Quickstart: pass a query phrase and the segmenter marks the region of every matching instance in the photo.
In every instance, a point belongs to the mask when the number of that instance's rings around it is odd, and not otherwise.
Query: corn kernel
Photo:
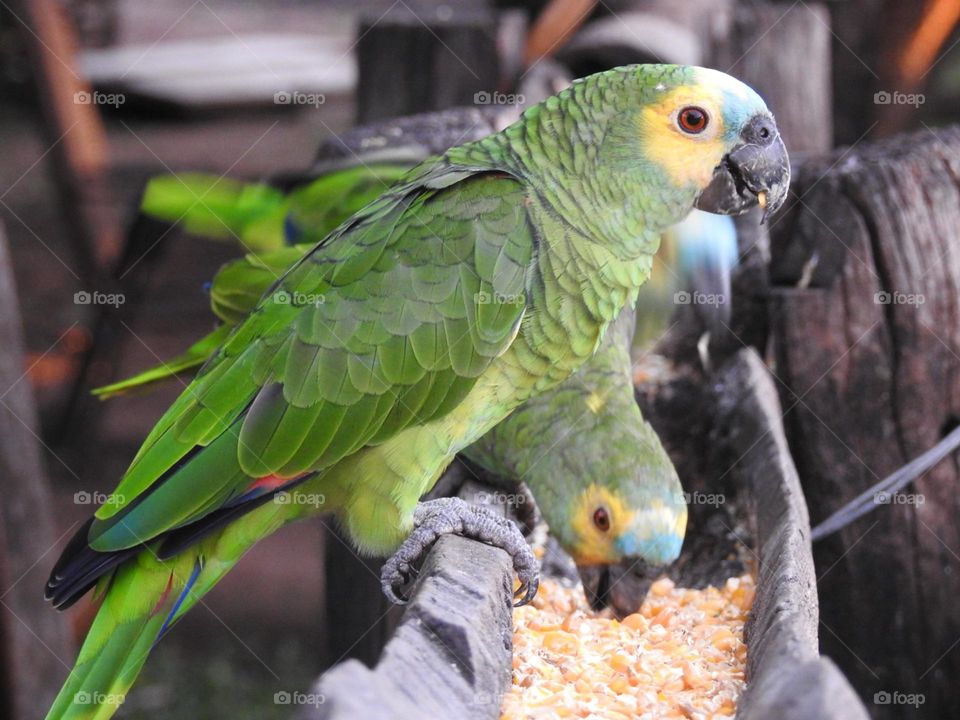
[[[750,575],[728,580],[721,588],[690,589],[678,588],[668,578],[657,579],[640,609],[618,622],[607,609],[597,614],[590,609],[580,587],[569,587],[545,578],[534,604],[514,611],[513,687],[504,698],[501,720],[530,720],[541,717],[626,719],[641,715],[662,718],[687,718],[734,717],[737,699],[743,687],[747,647],[743,642],[743,626],[754,598],[754,581]]]

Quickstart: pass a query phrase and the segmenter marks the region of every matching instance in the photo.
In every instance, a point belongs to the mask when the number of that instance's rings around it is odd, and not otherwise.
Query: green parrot
[[[455,531],[499,545],[512,555],[525,602],[536,592],[536,560],[512,523],[448,498],[419,503],[456,453],[478,439],[524,401],[562,382],[594,355],[606,330],[646,279],[661,232],[695,207],[733,215],[762,202],[773,212],[786,200],[789,164],[772,116],[756,92],[725,74],[701,68],[647,65],[619,68],[589,77],[524,113],[520,121],[489,137],[456,147],[415,167],[402,180],[326,236],[302,235],[315,248],[284,270],[253,310],[231,329],[196,377],[154,427],[111,497],[69,542],[48,581],[47,597],[63,608],[94,587],[103,602],[72,672],[47,718],[109,718],[133,682],[153,644],[257,541],[287,522],[318,512],[332,512],[360,552],[390,556],[381,580],[392,597],[421,553],[440,533]]]
[[[687,514],[678,477],[651,427],[643,419],[636,404],[630,374],[630,338],[633,334],[635,310],[628,307],[607,333],[598,352],[566,381],[529,401],[461,454],[499,477],[498,482],[513,486],[525,479],[551,531],[566,552],[583,568],[629,560],[656,569],[674,560],[680,552]],[[204,363],[233,325],[251,311],[277,274],[313,247],[307,244],[290,245],[308,207],[313,225],[321,231],[332,230],[366,200],[372,200],[418,156],[429,154],[409,137],[428,127],[430,148],[441,151],[462,134],[466,122],[476,131],[481,123],[493,133],[492,122],[468,109],[414,116],[349,131],[333,148],[346,148],[346,155],[323,163],[284,195],[268,185],[250,185],[231,181],[224,187],[215,176],[200,174],[155,177],[148,183],[142,205],[144,213],[216,239],[236,238],[241,246],[259,251],[228,265],[210,285],[213,310],[224,325],[179,357],[95,392],[105,398],[151,384]],[[657,260],[666,255],[662,272],[655,264],[651,278],[640,291],[640,316],[661,319],[661,334],[670,316],[655,309],[675,310],[675,293],[696,270],[702,275],[723,264],[717,255],[737,254],[731,218],[693,210],[687,218],[664,233]],[[577,503],[595,503],[598,520],[605,515],[621,527],[598,531],[595,524],[573,528],[568,519],[587,516]],[[379,163],[366,164],[364,145],[376,144]],[[382,162],[387,143],[395,160]],[[604,462],[596,455],[602,450],[613,462]]]

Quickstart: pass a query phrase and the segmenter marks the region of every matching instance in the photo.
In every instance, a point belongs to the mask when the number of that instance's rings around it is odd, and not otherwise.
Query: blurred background
[[[66,537],[115,485],[143,438],[181,387],[173,382],[153,394],[100,404],[88,391],[173,356],[212,327],[206,285],[221,264],[238,253],[232,244],[201,241],[175,228],[138,219],[137,206],[145,181],[156,174],[200,171],[252,181],[306,172],[324,143],[333,148],[355,124],[461,105],[508,114],[563,87],[569,78],[630,62],[663,61],[710,65],[748,80],[769,100],[794,159],[831,157],[824,167],[844,161],[834,148],[872,143],[908,130],[933,133],[956,119],[960,103],[960,0],[838,0],[834,2],[685,2],[575,0],[552,2],[277,1],[187,0],[141,3],[132,0],[0,1],[0,251],[7,374],[0,400],[11,414],[2,446],[5,547],[0,546],[0,640],[9,649],[0,657],[39,699],[30,713],[22,710],[24,692],[5,686],[0,701],[19,717],[34,717],[67,670],[90,615],[86,603],[62,617],[42,604],[42,584]],[[334,542],[321,523],[301,523],[262,542],[158,648],[120,717],[287,717],[291,709],[269,701],[275,692],[306,689],[321,670],[387,633],[388,618],[359,633],[330,641],[325,605],[324,544]],[[835,659],[849,672],[862,674],[861,661],[827,636]],[[960,652],[945,635],[927,659]]]

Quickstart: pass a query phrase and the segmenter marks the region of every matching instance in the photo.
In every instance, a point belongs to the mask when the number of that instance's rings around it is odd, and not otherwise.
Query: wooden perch
[[[363,717],[372,720],[416,720],[445,717],[474,720],[498,718],[501,699],[511,682],[513,564],[503,550],[450,534],[439,539],[424,562],[413,599],[375,668],[369,669],[356,659],[344,662],[323,675],[312,692],[321,702],[304,706],[301,720],[352,720]]]
[[[819,657],[817,588],[809,537],[809,520],[799,478],[788,448],[781,421],[782,411],[773,381],[759,356],[753,350],[743,350],[719,373],[716,398],[716,427],[720,429],[719,438],[738,459],[733,470],[744,481],[754,509],[759,567],[757,593],[746,630],[748,685],[737,706],[739,720],[763,720],[774,717],[784,720],[866,720],[868,713],[845,678],[830,660]]]

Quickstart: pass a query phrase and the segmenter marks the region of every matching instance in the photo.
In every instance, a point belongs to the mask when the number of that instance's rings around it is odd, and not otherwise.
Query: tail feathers
[[[75,666],[45,720],[108,720],[121,705],[156,642],[224,576],[255,543],[295,516],[292,505],[266,502],[171,559],[159,559],[153,547],[143,549],[101,581],[105,584],[104,599],[80,652]]]
[[[229,334],[232,328],[226,325],[222,325],[192,345],[182,354],[129,378],[92,390],[93,394],[103,401],[141,389],[151,389],[157,383],[171,379],[178,375],[199,369],[219,347]]]
[[[179,559],[175,562],[161,563],[145,550],[138,558],[120,567],[113,576],[103,581],[109,583],[103,603],[89,632],[74,668],[47,715],[47,720],[106,720],[118,709],[142,667],[151,649],[172,612],[176,601],[191,576],[191,558]]]
[[[141,203],[141,211],[147,215],[168,222],[180,224],[190,232],[207,238],[220,239],[242,238],[249,250],[270,249],[277,245],[282,245],[285,196],[280,190],[263,184],[249,184],[204,173],[189,173],[178,175],[166,175],[153,178],[148,182]],[[262,234],[269,241],[268,247],[260,248],[249,245]],[[276,227],[266,232],[253,229],[265,223]]]

